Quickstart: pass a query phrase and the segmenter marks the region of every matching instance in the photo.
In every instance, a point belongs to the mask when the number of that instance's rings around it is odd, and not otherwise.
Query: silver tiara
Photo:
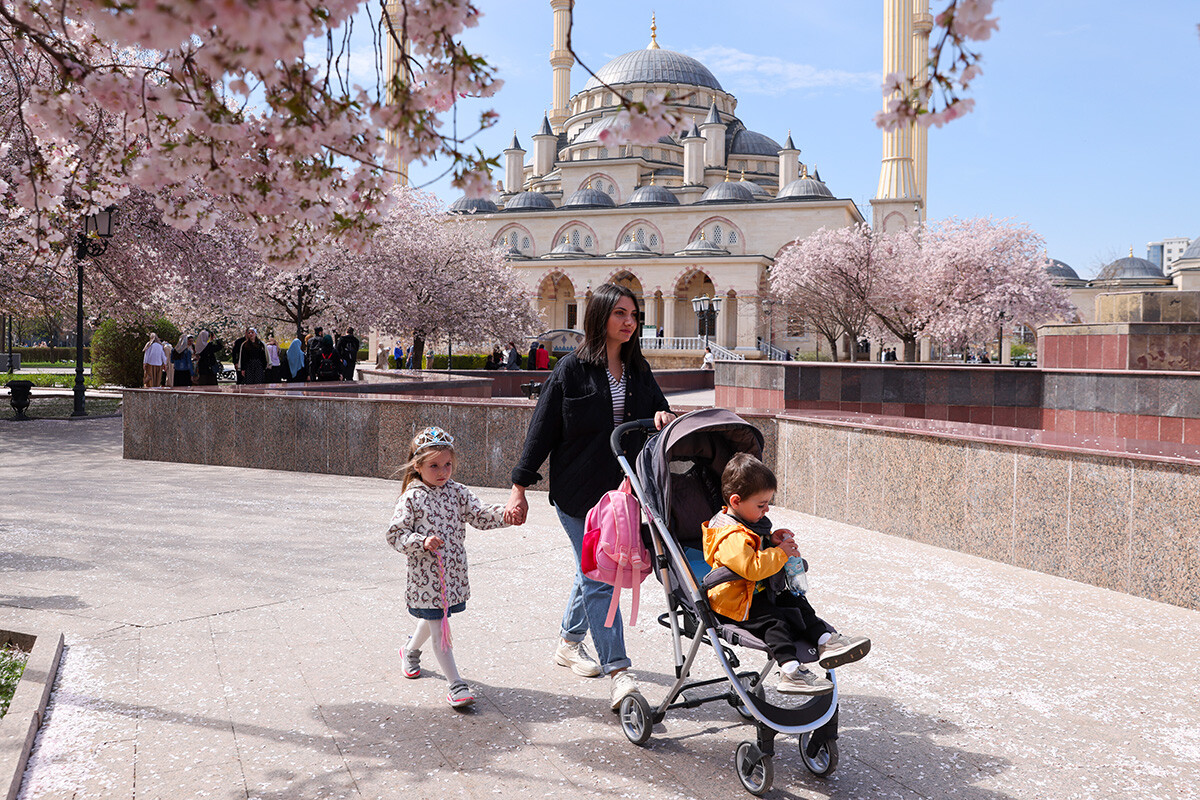
[[[413,447],[414,455],[424,449],[431,447],[453,447],[454,443],[454,437],[441,428],[431,426],[424,429],[418,433],[414,440]]]

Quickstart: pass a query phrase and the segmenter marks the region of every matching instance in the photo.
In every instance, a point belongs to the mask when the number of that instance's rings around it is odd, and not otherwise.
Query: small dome
[[[1076,280],[1080,279],[1076,271],[1064,262],[1056,259],[1051,259],[1045,271],[1052,277],[1063,279]]]
[[[733,203],[754,202],[754,196],[751,191],[737,182],[726,181],[714,185],[706,190],[698,203]]]
[[[633,206],[666,205],[680,205],[679,199],[665,187],[656,185],[647,185],[636,188],[626,205]]]
[[[492,213],[497,212],[498,208],[492,200],[485,198],[472,198],[463,196],[452,203],[449,208],[449,213],[456,214],[469,214]]]
[[[1181,256],[1179,260],[1190,259],[1200,259],[1200,237],[1198,237],[1192,241]]]
[[[569,144],[575,145],[592,142],[598,142],[600,133],[616,125],[617,121],[617,115],[610,115],[601,118],[582,130]]]
[[[553,201],[540,191],[523,191],[505,202],[505,211],[524,210],[551,210],[555,208]]]
[[[789,183],[780,190],[776,197],[777,200],[819,199],[833,199],[833,195],[824,182],[812,177],[803,177]]]
[[[761,185],[743,178],[737,184],[747,188],[755,198],[768,198],[771,196],[769,191]]]
[[[562,208],[615,208],[615,202],[608,194],[600,190],[589,186],[580,189],[573,193],[563,204]]]
[[[1128,256],[1114,261],[1104,267],[1095,280],[1131,280],[1151,278],[1164,279],[1163,271],[1152,262],[1145,259],[1132,256]]]
[[[639,256],[651,256],[658,255],[647,246],[632,239],[623,243],[613,252],[609,253],[606,257]]]
[[[766,156],[777,159],[781,147],[778,143],[766,135],[750,130],[741,130],[734,136],[729,153],[733,155],[749,155]]]
[[[716,255],[728,255],[729,251],[705,239],[702,236],[690,242],[682,251],[677,251],[677,255],[699,256]]]
[[[677,84],[703,87],[723,91],[721,85],[708,69],[696,59],[678,52],[657,48],[634,51],[618,56],[600,68],[585,84],[584,91],[599,88],[606,84],[610,86],[635,83]]]
[[[550,251],[544,258],[588,257],[590,255],[577,245],[572,244],[570,241],[561,242]]]
[[[514,246],[511,246],[503,252],[503,257],[509,260],[525,259],[530,258]]]

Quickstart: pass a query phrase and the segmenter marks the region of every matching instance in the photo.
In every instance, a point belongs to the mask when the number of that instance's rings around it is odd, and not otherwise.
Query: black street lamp
[[[85,385],[83,373],[83,327],[84,323],[83,300],[83,260],[88,257],[96,258],[105,252],[112,234],[112,228],[115,206],[106,209],[87,216],[84,220],[84,231],[77,234],[75,256],[77,268],[77,320],[76,343],[76,375],[74,387],[74,408],[71,417],[87,417],[85,405]]]
[[[715,322],[720,310],[722,299],[718,297],[710,297],[706,294],[691,299],[691,303],[696,314],[700,331],[703,338],[703,346],[707,348],[709,343],[708,339],[710,330],[715,333]]]

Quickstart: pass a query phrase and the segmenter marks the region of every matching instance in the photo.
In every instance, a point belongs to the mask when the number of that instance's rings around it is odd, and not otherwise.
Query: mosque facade
[[[703,334],[690,300],[705,295],[723,300],[710,339],[724,348],[757,358],[764,342],[788,350],[819,350],[818,339],[767,297],[770,267],[784,248],[824,227],[843,227],[864,221],[853,200],[838,196],[803,160],[789,130],[782,144],[768,134],[751,129],[738,114],[738,101],[699,60],[659,45],[653,23],[648,46],[616,57],[596,71],[579,92],[569,94],[573,59],[565,46],[572,0],[551,0],[556,44],[551,54],[553,106],[524,146],[517,131],[504,155],[505,173],[495,199],[458,199],[450,211],[480,217],[497,244],[503,246],[549,329],[581,328],[583,311],[592,288],[610,280],[630,287],[638,298],[647,334],[660,328],[666,341]],[[687,130],[649,145],[605,146],[599,134],[614,125],[621,109],[616,93],[634,101],[668,94],[692,121]]]

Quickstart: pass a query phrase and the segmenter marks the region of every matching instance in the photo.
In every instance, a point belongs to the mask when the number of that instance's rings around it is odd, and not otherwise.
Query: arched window
[[[522,237],[521,250],[525,251],[530,248],[530,241],[528,237]]]
[[[658,246],[658,239],[657,235],[652,233],[649,238],[649,246],[652,248]]]
[[[643,147],[642,150],[642,157],[645,159],[651,159],[651,149],[648,147]]]
[[[636,234],[636,238],[638,242],[644,244],[645,242],[645,230],[642,228],[638,228]]]
[[[738,163],[738,169],[744,172],[747,167],[747,162],[744,160],[740,160]]]
[[[518,237],[518,233],[514,231],[509,234],[509,241],[510,247],[515,248],[517,247]]]
[[[715,225],[712,234],[712,240],[714,244],[720,245],[722,242],[722,229],[720,225]]]
[[[587,235],[584,239],[583,245],[583,249],[590,250],[593,246],[593,239],[591,235]]]
[[[735,230],[731,230],[729,233],[728,240],[729,244],[737,244],[737,234]]]
[[[559,244],[566,244],[568,240],[567,241],[567,237],[565,234],[560,237]]]
[[[603,159],[608,158],[608,150],[605,146],[599,149],[599,153],[598,158]]]
[[[628,243],[632,241],[632,237],[630,233],[625,233],[623,239],[623,243]]]
[[[571,244],[576,246],[580,246],[580,232],[577,228],[571,232]]]

